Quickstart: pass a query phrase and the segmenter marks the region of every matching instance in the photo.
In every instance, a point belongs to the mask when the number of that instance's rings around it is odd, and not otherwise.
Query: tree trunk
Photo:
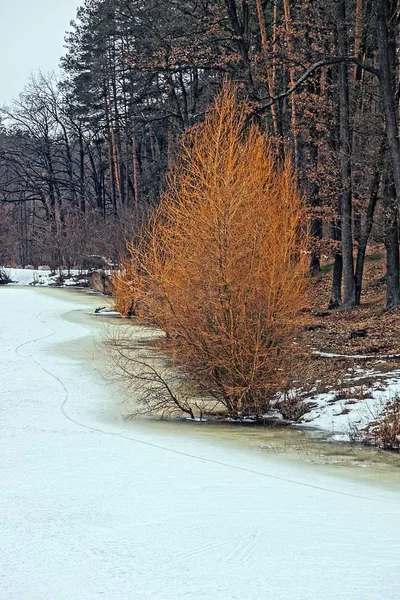
[[[340,200],[341,232],[343,267],[343,296],[342,309],[349,310],[355,306],[355,285],[353,251],[352,212],[351,160],[351,143],[349,97],[348,65],[343,61],[338,67],[339,83],[339,156],[340,176],[342,189]],[[340,56],[346,56],[348,52],[346,18],[346,0],[336,0],[336,13],[338,33],[337,47]]]
[[[400,199],[400,144],[398,134],[398,120],[396,96],[397,81],[396,74],[396,40],[394,28],[396,5],[389,0],[377,0],[377,35],[380,69],[380,79],[381,93],[385,116],[388,150],[394,184],[388,186],[388,193],[385,197],[385,243],[387,255],[387,272],[386,276],[387,290],[387,308],[393,308],[398,305],[400,300],[399,287],[398,206]]]
[[[294,92],[290,97],[291,133],[293,144],[293,162],[296,169],[299,167],[299,148],[297,128],[297,117],[295,100],[296,96]],[[294,51],[292,39],[291,24],[291,14],[289,0],[283,0],[284,16],[286,35],[286,39],[290,56],[294,56]],[[289,67],[289,82],[290,88],[294,86],[296,80],[294,67]]]
[[[341,252],[336,252],[334,256],[334,264],[332,281],[331,296],[328,307],[330,309],[338,308],[341,304],[341,289],[343,266],[343,261]],[[335,241],[339,241],[341,237],[341,230],[340,223],[336,222],[333,226],[333,236],[332,236]]]
[[[136,219],[138,215],[139,197],[138,172],[137,148],[135,126],[134,121],[132,124],[132,166],[133,178],[134,198],[136,217]]]
[[[311,276],[315,276],[319,274],[321,270],[320,261],[320,254],[319,249],[317,250],[313,249],[311,253],[310,266],[310,272]],[[322,220],[319,218],[313,218],[311,222],[311,234],[312,238],[320,240],[322,239]]]
[[[357,255],[355,275],[356,299],[356,305],[360,304],[361,300],[362,284],[364,267],[366,250],[373,223],[374,214],[378,198],[379,187],[381,178],[382,162],[384,147],[382,147],[370,187],[370,195],[364,226],[362,230],[358,246]]]
[[[264,60],[266,73],[266,78],[268,94],[270,98],[274,96],[274,74],[273,67],[271,68],[268,49],[267,29],[262,4],[262,0],[256,0],[257,15],[260,32]],[[273,135],[278,135],[277,116],[276,110],[277,110],[275,103],[271,104],[272,126]]]
[[[396,193],[397,201],[400,202],[400,144],[398,134],[398,120],[396,96],[397,83],[396,70],[396,45],[395,34],[392,28],[388,30],[388,20],[392,23],[395,19],[392,4],[389,0],[377,0],[377,36],[380,67],[380,78],[381,92],[386,124],[386,129],[389,155],[393,173],[393,179]]]
[[[80,124],[79,129],[79,146],[80,162],[79,160],[80,168],[80,184],[79,188],[80,198],[80,209],[83,214],[86,210],[85,185],[85,152],[84,147],[82,130]]]
[[[225,0],[225,4],[228,16],[234,36],[233,40],[236,45],[241,56],[250,88],[253,86],[253,78],[250,58],[249,57],[249,50],[247,38],[248,36],[248,21],[243,13],[242,18],[243,16],[242,23],[239,18],[236,0]]]
[[[317,214],[313,214],[311,221],[311,238],[316,242],[321,240],[323,232],[322,227],[322,218]],[[311,252],[310,271],[311,276],[317,276],[320,272],[320,249],[314,247]],[[310,201],[311,207],[314,209],[315,213],[320,206],[319,187],[317,182],[313,181],[309,187]],[[310,162],[314,169],[317,167],[318,159],[318,147],[317,143],[311,143],[310,148]],[[317,141],[317,134],[315,130],[313,133]]]
[[[400,297],[399,276],[400,278],[399,259],[399,241],[398,218],[398,210],[395,187],[393,183],[388,183],[386,186],[384,199],[385,217],[385,237],[386,259],[386,309],[389,310],[396,307],[399,303]]]

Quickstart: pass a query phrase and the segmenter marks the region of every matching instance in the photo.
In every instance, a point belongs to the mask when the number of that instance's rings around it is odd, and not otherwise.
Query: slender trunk
[[[80,161],[80,209],[84,214],[86,210],[85,191],[85,154],[84,149],[83,136],[81,128],[79,130],[79,139]]]
[[[314,243],[313,244],[314,248],[312,250],[310,264],[310,273],[313,277],[320,273],[320,252],[317,244],[322,238],[323,231],[322,230],[322,220],[317,212],[320,206],[319,187],[318,182],[314,181],[310,185],[310,190],[309,190],[311,202],[311,206],[315,213],[312,217],[311,222],[311,237]],[[310,162],[313,168],[317,168],[318,156],[318,148],[317,143],[312,143],[310,147]],[[314,139],[316,139],[317,134],[315,130],[313,133]]]
[[[398,211],[398,206],[400,199],[400,144],[398,134],[398,117],[396,95],[397,82],[396,71],[396,54],[395,15],[396,5],[389,0],[377,0],[377,36],[380,70],[380,86],[386,124],[386,131],[389,156],[393,180],[393,185],[388,185],[388,194],[385,194],[385,242],[387,254],[387,273],[386,277],[387,289],[387,308],[392,308],[398,305],[400,300],[399,285]]]
[[[311,254],[310,265],[310,273],[312,277],[317,276],[321,272],[320,257],[320,253],[318,249],[313,249]],[[311,236],[316,240],[322,240],[322,220],[319,218],[313,218],[311,224]]]
[[[247,38],[248,34],[248,21],[244,20],[240,22],[236,4],[236,0],[225,0],[225,4],[234,36],[233,40],[236,45],[241,56],[246,73],[246,75],[250,89],[253,85],[253,78]]]
[[[109,100],[108,101],[109,96],[107,88],[107,83],[105,80],[104,84],[105,114],[106,132],[107,136],[109,172],[110,188],[110,192],[113,210],[114,214],[118,214],[117,199],[116,184],[115,180],[114,157],[114,153],[112,139],[112,126],[110,113]]]
[[[360,58],[361,50],[361,27],[363,11],[363,0],[356,0],[355,21],[354,46],[354,55]],[[362,72],[363,71],[356,66],[354,68],[354,79],[357,80],[358,75],[358,71]]]
[[[138,174],[137,148],[136,138],[136,134],[134,124],[132,126],[132,160],[133,180],[134,198],[136,215],[137,215],[139,202]]]
[[[267,90],[270,98],[274,96],[274,75],[273,68],[271,68],[270,62],[268,56],[268,44],[266,24],[261,0],[256,0],[258,22],[260,31],[263,54],[266,73]],[[273,135],[278,135],[277,119],[276,106],[274,102],[271,106],[272,124]]]
[[[124,192],[124,164],[122,158],[121,129],[121,121],[119,113],[117,95],[118,97],[116,78],[117,80],[116,69],[116,55],[115,38],[112,43],[109,55],[110,55],[110,68],[111,82],[109,103],[112,116],[112,141],[114,152],[114,157],[115,179],[117,188],[119,204],[119,209],[125,204]]]
[[[332,280],[331,296],[328,307],[331,309],[341,307],[341,289],[343,266],[343,261],[341,252],[336,252],[334,256],[334,264]],[[341,227],[340,222],[336,222],[333,226],[333,236],[334,241],[339,242],[341,238]]]
[[[295,168],[298,168],[299,164],[299,153],[297,127],[297,117],[295,100],[296,94],[292,93],[290,98],[291,124],[291,133],[293,141],[293,160]],[[289,0],[284,0],[284,15],[287,43],[289,52],[293,57],[294,51],[292,39],[293,37],[290,30],[291,26],[291,16]],[[290,87],[293,87],[295,83],[295,71],[293,67],[289,67],[289,81]]]
[[[386,123],[386,127],[389,155],[393,173],[393,179],[396,192],[397,200],[400,201],[400,144],[398,134],[398,120],[396,96],[397,82],[395,62],[396,52],[396,43],[394,31],[388,29],[388,21],[393,22],[394,18],[391,10],[391,2],[387,0],[377,0],[377,36],[380,67],[380,79],[381,93]]]
[[[66,170],[68,175],[69,185],[69,189],[71,196],[71,204],[75,207],[77,203],[76,198],[76,192],[74,179],[73,166],[73,162],[71,150],[67,128],[61,120],[58,120],[58,122],[62,128],[66,154]]]
[[[385,237],[386,259],[386,306],[387,310],[394,308],[399,304],[400,297],[399,276],[400,278],[399,259],[399,245],[398,210],[395,187],[392,182],[387,184],[384,197],[385,219]]]
[[[121,61],[122,90],[123,102],[123,113],[124,125],[123,130],[124,154],[123,167],[124,171],[123,194],[126,203],[130,205],[130,163],[130,119],[128,109],[129,103],[127,94],[128,86],[127,71],[125,61]],[[122,52],[126,54],[129,50],[127,44],[125,49],[125,39],[122,37]]]
[[[343,296],[342,309],[349,310],[355,306],[355,288],[353,246],[352,215],[351,157],[351,143],[349,97],[348,65],[344,62],[338,66],[339,82],[339,156],[340,176],[342,189],[340,200],[341,232],[343,267]],[[346,56],[348,52],[346,18],[346,0],[336,0],[336,13],[338,32],[338,38],[337,45],[340,55]]]
[[[103,213],[103,200],[102,185],[100,177],[98,172],[101,168],[101,160],[99,160],[99,170],[97,167],[95,159],[93,156],[92,152],[89,147],[88,151],[88,155],[91,168],[91,178],[93,181],[93,185],[95,190],[96,202],[97,208]]]
[[[370,195],[366,215],[364,226],[361,232],[357,253],[355,276],[356,298],[356,305],[360,304],[361,300],[362,284],[366,250],[373,224],[374,214],[378,199],[378,195],[381,178],[382,163],[384,148],[383,144],[379,156],[379,157],[370,187]]]

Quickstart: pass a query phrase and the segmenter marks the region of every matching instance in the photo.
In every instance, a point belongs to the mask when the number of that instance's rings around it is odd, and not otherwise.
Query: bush
[[[5,269],[1,268],[0,269],[0,285],[6,285],[13,282],[9,274]]]
[[[316,405],[311,402],[306,402],[303,397],[295,392],[290,393],[285,393],[284,398],[277,403],[276,407],[279,411],[283,419],[288,422],[298,422],[302,420],[304,416]]]
[[[368,426],[364,433],[364,441],[368,444],[376,446],[385,449],[400,450],[400,398],[398,397],[387,404],[385,408],[385,413],[382,419],[375,421]]]
[[[156,212],[138,244],[131,248],[131,256],[114,280],[114,292],[117,308],[125,315],[132,308],[166,332],[166,344],[179,368],[200,385],[219,397],[230,416],[260,415],[268,412],[272,396],[284,381],[293,351],[292,338],[299,324],[299,314],[305,303],[306,245],[305,206],[296,186],[296,179],[289,161],[279,164],[265,136],[256,125],[247,126],[247,105],[238,101],[235,88],[227,83],[202,124],[191,129],[182,140],[179,156],[169,171],[166,191]]]

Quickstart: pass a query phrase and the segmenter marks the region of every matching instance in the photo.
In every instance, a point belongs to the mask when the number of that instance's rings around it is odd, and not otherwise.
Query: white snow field
[[[11,279],[14,285],[23,286],[36,286],[47,287],[55,284],[57,279],[58,279],[59,273],[53,274],[50,269],[46,269],[46,267],[42,267],[38,269],[23,268],[6,268],[4,269]],[[72,278],[71,279],[67,278],[62,287],[77,286],[77,282]],[[75,277],[81,273],[77,270],[71,270],[70,274]],[[63,272],[65,276],[69,273],[65,270]]]
[[[0,600],[322,600],[388,600],[400,598],[400,489],[344,479],[322,469],[213,442],[159,432],[149,426],[124,422],[118,417],[118,399],[96,370],[96,349],[91,341],[92,362],[82,361],[83,338],[99,339],[98,321],[93,317],[92,329],[62,317],[72,310],[92,311],[93,298],[68,291],[8,287],[0,289],[1,362],[0,367]],[[71,357],[75,346],[77,360]]]

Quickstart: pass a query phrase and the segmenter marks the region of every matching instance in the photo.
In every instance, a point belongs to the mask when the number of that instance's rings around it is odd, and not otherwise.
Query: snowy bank
[[[60,277],[60,270],[55,273],[50,270],[45,268],[33,269],[28,268],[24,269],[20,268],[5,268],[5,269],[12,281],[12,285],[25,286],[40,286],[45,287],[57,285]],[[85,278],[85,274],[77,270],[71,270],[69,273],[64,269],[61,273],[63,277],[63,281],[62,286],[72,287],[87,286],[87,278]]]
[[[342,388],[335,389],[322,393],[308,394],[303,401],[312,403],[312,409],[305,415],[301,425],[311,426],[323,430],[331,435],[334,439],[346,441],[361,440],[363,430],[370,424],[383,418],[386,406],[400,395],[400,370],[385,371],[382,367],[386,362],[377,358],[373,367],[365,367],[359,366],[348,368],[343,377]]]

